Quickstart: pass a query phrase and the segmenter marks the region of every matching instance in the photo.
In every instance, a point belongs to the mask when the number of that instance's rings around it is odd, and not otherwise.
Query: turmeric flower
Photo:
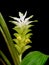
[[[33,31],[29,28],[33,26],[32,24],[29,24],[35,21],[30,21],[30,19],[34,16],[32,15],[27,18],[26,19],[27,12],[26,10],[25,14],[24,14],[20,12],[19,13],[19,17],[20,18],[9,16],[15,20],[13,21],[9,21],[15,24],[14,28],[12,29],[16,31],[14,34],[15,38],[12,40],[16,43],[15,46],[19,54],[21,54],[28,49],[32,47],[31,46],[27,44],[32,43],[32,41],[30,39],[32,34],[31,31]]]

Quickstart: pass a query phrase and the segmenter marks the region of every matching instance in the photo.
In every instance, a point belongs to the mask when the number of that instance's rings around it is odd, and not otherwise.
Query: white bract
[[[16,20],[11,22],[20,27],[21,27],[25,25],[27,25],[33,22],[34,21],[29,21],[29,19],[33,17],[33,15],[29,16],[31,17],[25,18],[27,14],[27,10],[24,15],[20,12],[19,11],[19,16],[20,18],[15,17],[11,17],[10,15],[10,17],[14,19],[14,20]]]

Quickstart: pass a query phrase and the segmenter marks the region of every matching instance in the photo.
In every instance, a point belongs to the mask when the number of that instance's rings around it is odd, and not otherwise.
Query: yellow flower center
[[[32,41],[30,39],[26,39],[25,42],[28,43]]]
[[[17,39],[20,40],[21,40],[21,36],[18,36]]]

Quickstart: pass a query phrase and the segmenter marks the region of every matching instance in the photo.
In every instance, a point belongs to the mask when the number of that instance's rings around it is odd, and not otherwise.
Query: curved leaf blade
[[[38,51],[33,51],[35,52],[30,52],[27,56],[26,54],[26,58],[25,56],[21,63],[20,65],[44,65],[48,58],[48,55],[46,55]]]

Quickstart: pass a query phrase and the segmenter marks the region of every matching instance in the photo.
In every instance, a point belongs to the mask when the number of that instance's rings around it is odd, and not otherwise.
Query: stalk
[[[0,54],[2,58],[3,58],[3,60],[1,58],[0,61],[2,61],[2,63],[5,65],[7,64],[7,65],[11,65],[11,63],[9,61],[6,56],[3,54],[3,52],[0,50]],[[3,61],[3,60],[5,60]],[[6,62],[6,64],[5,63]],[[5,62],[4,61],[5,61]]]
[[[0,15],[0,23],[1,27],[0,25],[0,30],[6,42],[6,43],[11,55],[14,62],[14,65],[19,65],[19,59],[17,51],[15,50],[14,43],[13,42],[10,34],[7,26],[1,14]]]

